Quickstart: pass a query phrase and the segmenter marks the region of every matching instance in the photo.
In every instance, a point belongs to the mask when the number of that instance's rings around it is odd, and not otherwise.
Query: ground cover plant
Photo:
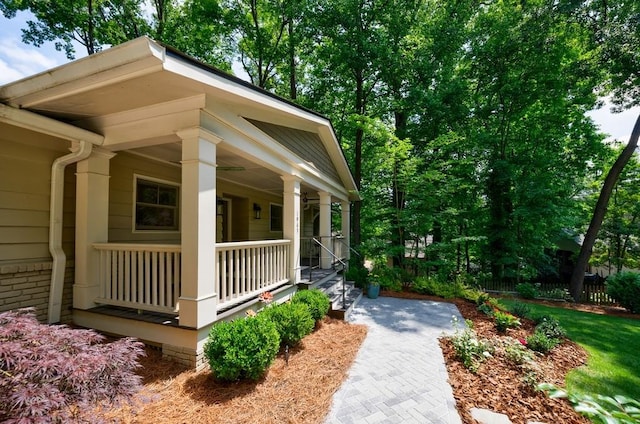
[[[558,320],[569,338],[584,348],[589,353],[589,359],[586,366],[573,370],[567,377],[567,389],[571,392],[609,396],[622,395],[632,399],[640,399],[640,334],[640,326],[638,320],[614,316],[584,312],[566,308],[549,306],[536,303],[530,303],[531,315],[542,315],[551,316]],[[503,303],[510,305],[515,302],[510,299],[503,299]]]
[[[4,423],[68,422],[75,420],[82,411],[100,402],[113,403],[130,397],[140,389],[140,378],[134,372],[139,366],[138,359],[143,353],[143,344],[131,338],[123,338],[110,343],[103,343],[105,338],[92,330],[80,330],[62,326],[52,326],[38,323],[33,310],[24,309],[0,313],[0,421]]]

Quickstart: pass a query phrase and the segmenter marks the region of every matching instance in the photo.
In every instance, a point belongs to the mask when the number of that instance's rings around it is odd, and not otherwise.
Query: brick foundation
[[[162,344],[162,350],[163,358],[169,359],[186,366],[192,369],[196,369],[198,371],[205,368],[207,364],[203,351],[197,351],[192,349],[166,344]]]
[[[31,307],[35,308],[37,319],[42,322],[46,322],[48,317],[48,307],[51,282],[52,262],[48,261],[0,265],[0,313],[15,309]],[[66,323],[71,322],[71,318],[73,275],[73,262],[69,261],[65,273],[61,318],[61,322]]]

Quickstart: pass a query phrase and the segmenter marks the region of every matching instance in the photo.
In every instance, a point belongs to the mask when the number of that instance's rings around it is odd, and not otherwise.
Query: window
[[[270,204],[270,231],[276,232],[277,231],[283,231],[283,209],[282,205]]]
[[[174,184],[147,179],[135,176],[135,230],[175,231],[179,231],[179,186]]]

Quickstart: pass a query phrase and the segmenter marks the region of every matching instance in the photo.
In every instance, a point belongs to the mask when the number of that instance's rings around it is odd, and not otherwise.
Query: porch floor
[[[178,316],[148,311],[138,311],[134,309],[116,306],[102,305],[89,309],[90,312],[111,316],[158,324],[173,327],[180,327],[178,320]]]

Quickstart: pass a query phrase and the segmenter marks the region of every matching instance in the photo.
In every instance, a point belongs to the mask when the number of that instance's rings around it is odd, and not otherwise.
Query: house
[[[235,317],[256,306],[258,294],[270,290],[279,300],[291,295],[304,279],[305,263],[317,255],[320,269],[330,269],[336,260],[348,260],[350,202],[359,196],[329,119],[203,64],[153,40],[143,37],[0,88],[0,311],[36,305],[41,321],[68,322],[110,333],[136,337],[161,348],[166,354],[198,368],[204,364],[202,350],[210,328],[216,321]],[[341,229],[331,229],[332,204],[341,205]]]

